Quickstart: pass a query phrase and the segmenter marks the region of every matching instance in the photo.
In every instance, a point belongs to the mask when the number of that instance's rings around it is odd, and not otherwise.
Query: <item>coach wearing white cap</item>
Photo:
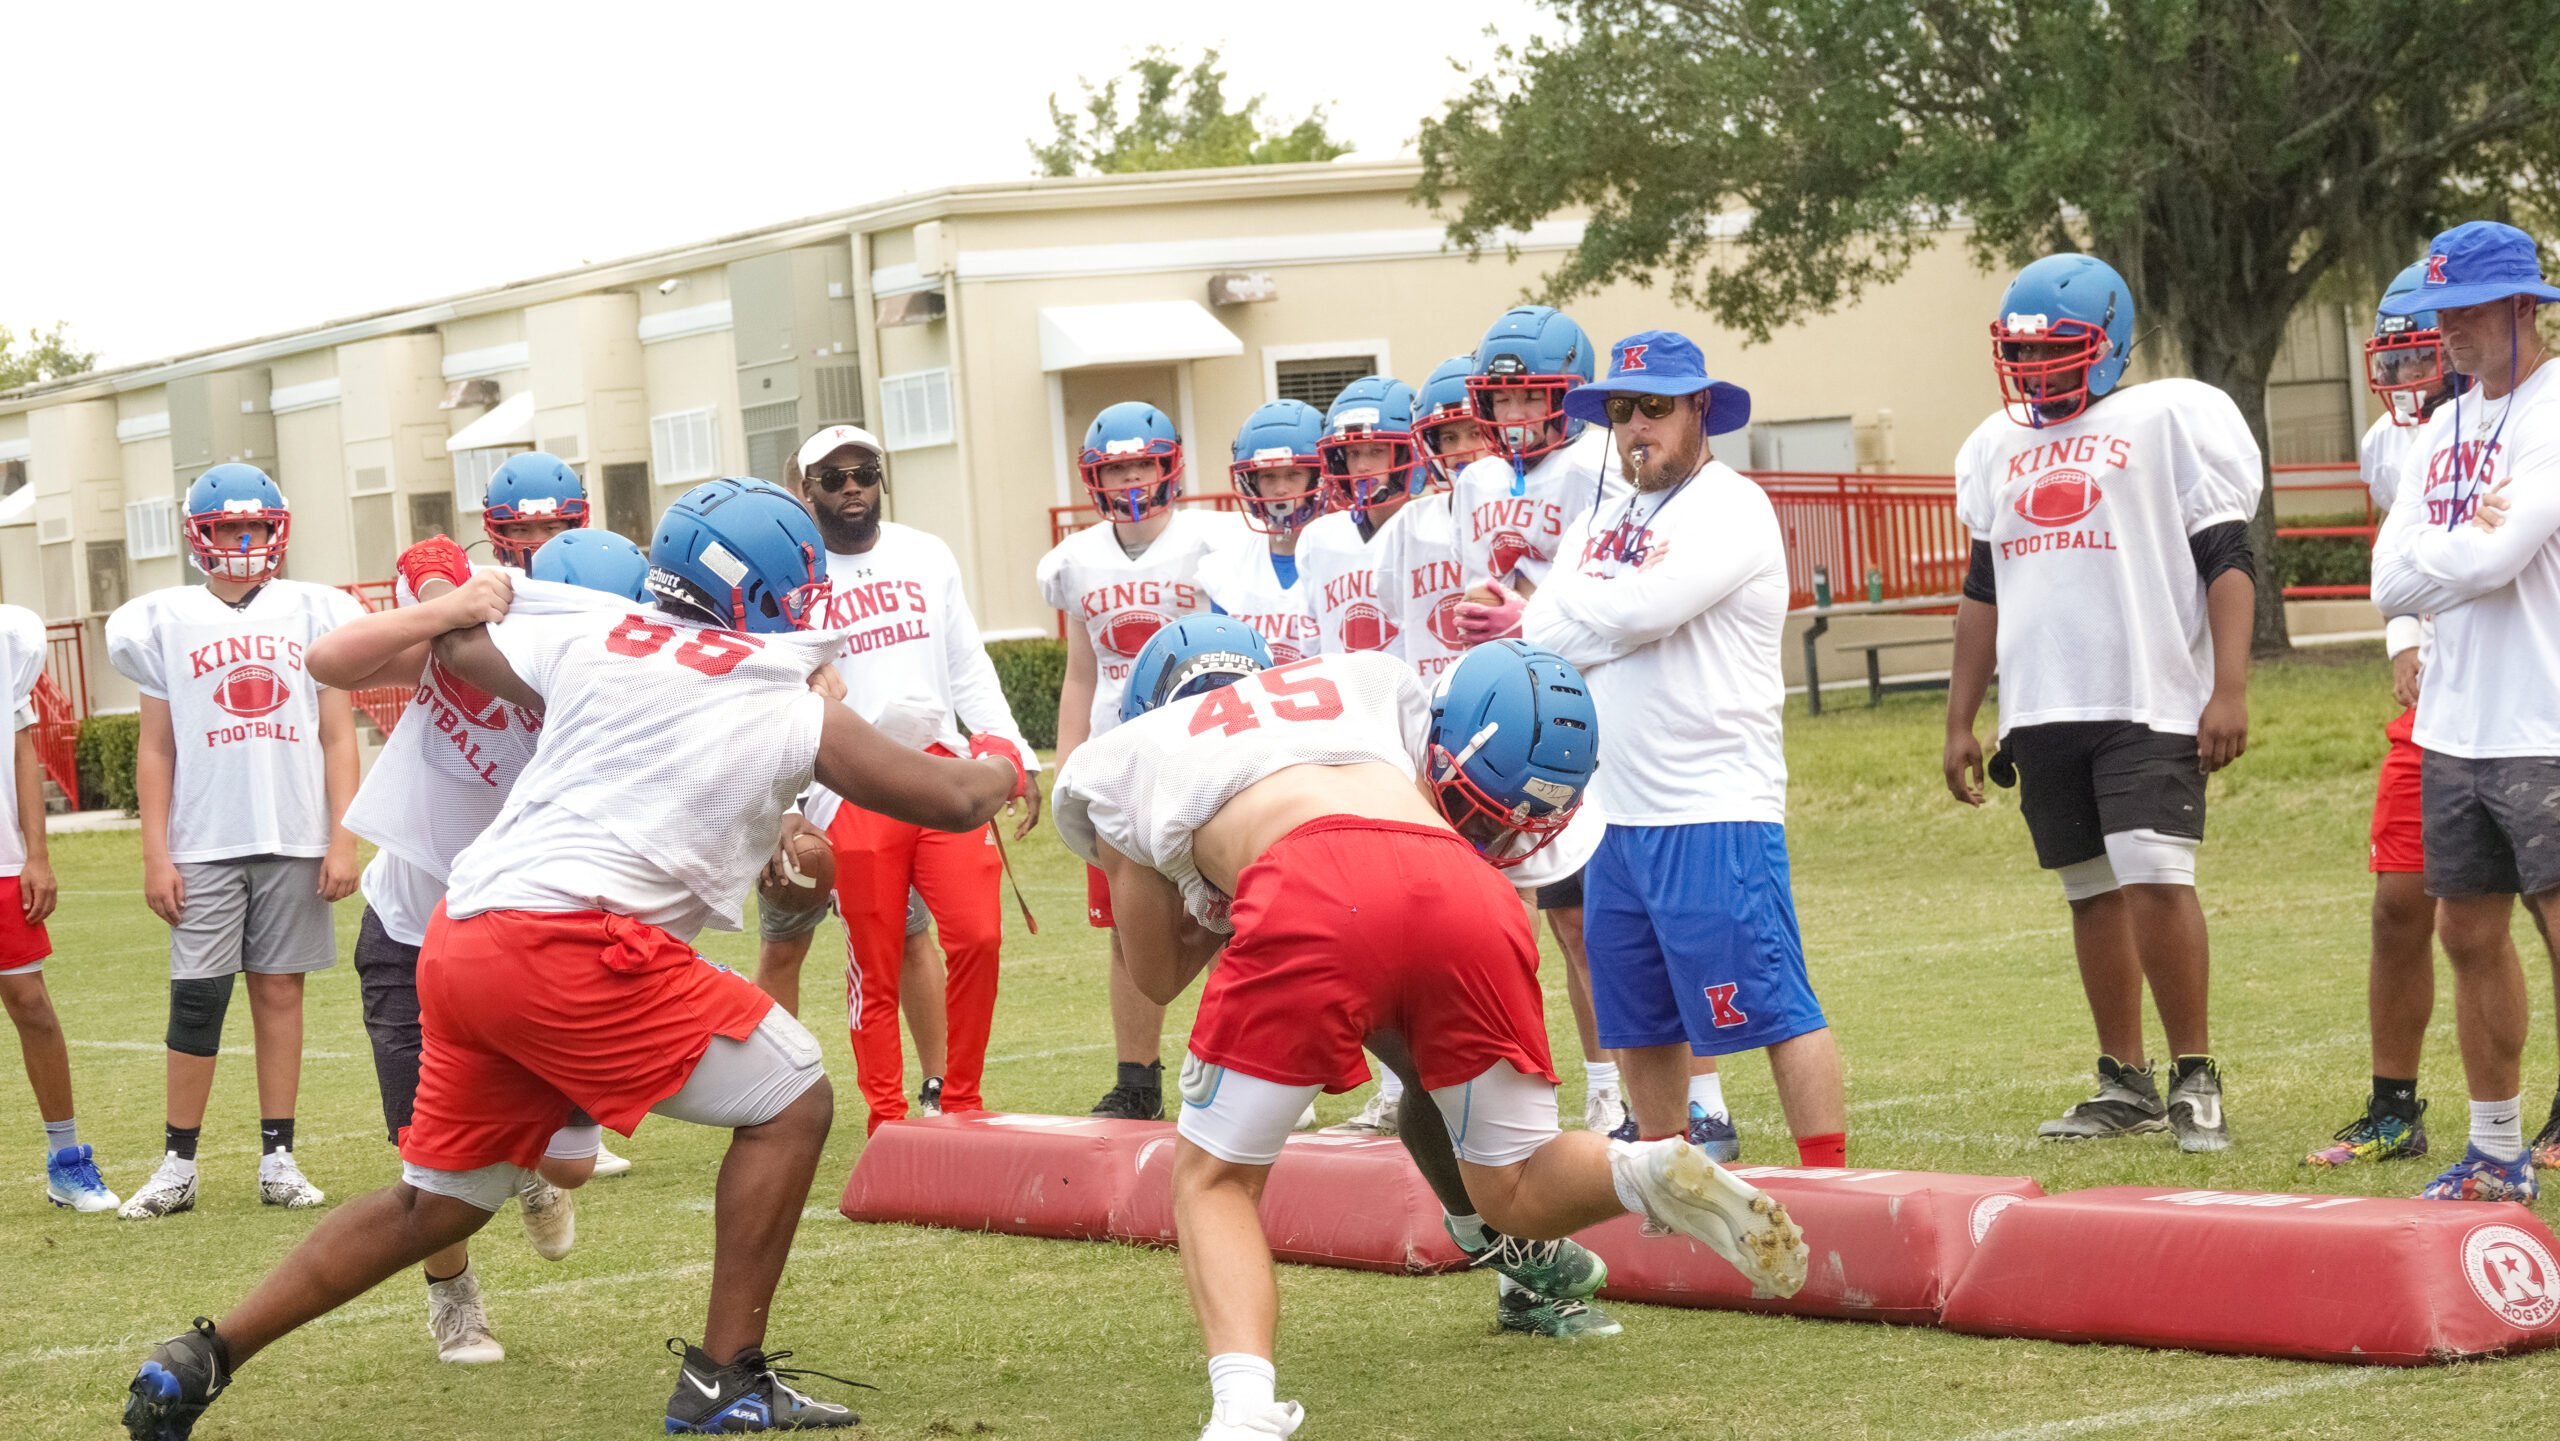
[[[1807,978],[1792,900],[1783,828],[1786,778],[1781,738],[1780,639],[1789,595],[1781,528],[1761,487],[1712,457],[1708,437],[1740,429],[1750,417],[1747,392],[1707,376],[1697,346],[1678,334],[1649,330],[1618,342],[1605,380],[1566,392],[1564,409],[1577,420],[1609,424],[1630,495],[1588,510],[1563,532],[1547,582],[1526,604],[1461,605],[1461,627],[1478,636],[1517,632],[1582,669],[1601,720],[1600,765],[1589,794],[1609,825],[1584,875],[1584,935],[1601,1046],[1620,1052],[1621,1077],[1641,1136],[1683,1134],[1691,1058],[1766,1048],[1803,1165],[1844,1165],[1845,1117],[1837,1049]]]

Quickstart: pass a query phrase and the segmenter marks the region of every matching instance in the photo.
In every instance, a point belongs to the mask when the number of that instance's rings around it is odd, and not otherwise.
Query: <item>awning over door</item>
[[[447,442],[448,452],[532,445],[536,403],[530,391],[520,391],[506,399],[450,437]]]
[[[1170,300],[1106,305],[1044,308],[1040,312],[1041,360],[1045,373],[1095,366],[1135,364],[1240,356],[1243,343],[1196,301]]]

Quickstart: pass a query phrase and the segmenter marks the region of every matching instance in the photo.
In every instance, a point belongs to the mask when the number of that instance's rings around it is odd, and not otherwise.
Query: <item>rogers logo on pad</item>
[[[2103,492],[2087,474],[2074,470],[2057,470],[2038,477],[2019,496],[2014,507],[2018,515],[2036,525],[2050,527],[2070,525],[2088,515],[2103,500]]]
[[[1981,1244],[1998,1215],[2024,1198],[2013,1194],[1995,1194],[1980,1198],[1970,1210],[1969,1228],[1972,1241],[1977,1247]]]
[[[2520,1329],[2538,1329],[2560,1313],[2560,1269],[2538,1237],[2513,1225],[2494,1223],[2473,1228],[2463,1239],[2462,1256],[2466,1278],[2478,1299],[2501,1319]]]
[[[290,684],[269,667],[252,664],[234,668],[217,684],[212,697],[216,704],[229,713],[244,718],[264,717],[280,709],[291,699]]]

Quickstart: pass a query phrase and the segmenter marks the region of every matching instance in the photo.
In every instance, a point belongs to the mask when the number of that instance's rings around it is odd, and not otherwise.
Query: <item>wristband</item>
[[[988,733],[980,733],[970,738],[970,753],[973,759],[996,757],[1007,761],[1015,770],[1015,783],[1007,802],[1020,799],[1029,787],[1028,772],[1018,748],[1009,739]]]

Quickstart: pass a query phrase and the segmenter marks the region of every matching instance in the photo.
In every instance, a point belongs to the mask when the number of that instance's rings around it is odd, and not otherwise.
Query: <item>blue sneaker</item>
[[[187,1441],[198,1418],[230,1383],[228,1350],[211,1321],[199,1316],[188,1331],[157,1346],[129,1385],[123,1422],[130,1441]]]
[[[2442,1173],[2421,1192],[2421,1199],[2513,1202],[2530,1206],[2538,1198],[2538,1187],[2530,1154],[2506,1162],[2484,1156],[2476,1146],[2471,1146],[2462,1161]]]
[[[106,1187],[92,1156],[92,1147],[84,1144],[55,1151],[48,1157],[46,1197],[53,1205],[85,1213],[114,1210],[121,1200]]]
[[[682,1358],[677,1387],[669,1402],[664,1424],[666,1434],[723,1434],[789,1430],[851,1428],[861,1420],[850,1408],[805,1395],[787,1384],[782,1377],[820,1376],[846,1385],[877,1388],[824,1373],[777,1367],[773,1363],[793,1353],[751,1348],[726,1365],[715,1364],[699,1347],[670,1339],[668,1349]]]
[[[1705,1153],[1708,1159],[1718,1164],[1729,1164],[1740,1159],[1739,1134],[1728,1116],[1708,1113],[1699,1104],[1692,1102],[1689,1107],[1686,1139]]]

